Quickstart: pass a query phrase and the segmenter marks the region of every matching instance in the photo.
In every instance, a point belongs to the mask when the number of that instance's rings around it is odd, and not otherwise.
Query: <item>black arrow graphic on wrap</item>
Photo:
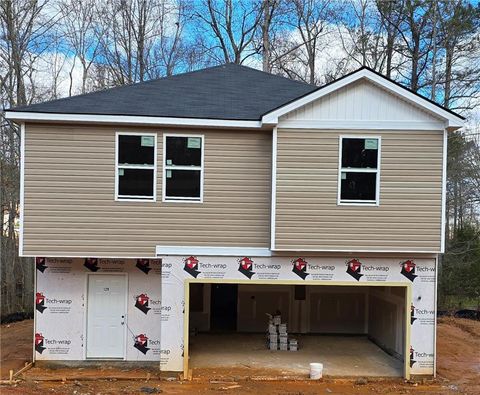
[[[135,340],[134,347],[144,354],[146,354],[150,348],[148,348],[148,338],[146,335],[142,334],[141,334],[137,336],[136,335]]]
[[[414,350],[411,346],[410,349],[410,368],[412,368],[412,367],[416,362],[416,360],[414,360]]]
[[[46,347],[43,346],[44,342],[44,338],[41,334],[37,333],[35,333],[35,349],[38,353],[42,354]]]
[[[149,265],[149,260],[147,259],[137,259],[136,263],[136,267],[142,271],[144,273],[148,275],[148,274],[151,269]]]
[[[35,304],[36,310],[43,314],[43,313],[47,308],[45,305],[45,297],[42,292],[38,292],[36,293]]]
[[[403,275],[408,279],[413,282],[417,276],[415,273],[416,269],[416,265],[412,260],[408,260],[401,263],[402,268],[401,270],[401,274]]]
[[[148,312],[151,308],[147,307],[149,306],[149,297],[145,294],[141,294],[136,297],[136,301],[135,306],[137,308],[145,314],[149,313]]]
[[[347,263],[347,270],[346,272],[358,281],[359,281],[363,274],[359,273],[361,272],[361,262],[356,259],[353,259],[348,262]]]
[[[304,280],[310,274],[306,272],[307,266],[307,262],[302,258],[297,258],[297,259],[293,261],[293,267],[292,272],[294,273]]]
[[[185,271],[195,278],[197,278],[197,277],[201,272],[197,270],[199,262],[197,258],[193,256],[187,257],[189,258],[184,259],[184,271]]]
[[[246,257],[244,257],[244,258],[240,260],[239,265],[238,271],[240,272],[248,278],[251,279],[255,272],[252,271],[253,267],[253,262],[250,258]]]
[[[411,320],[411,326],[417,318],[414,316],[415,312],[415,307],[412,303],[411,308],[411,312],[410,316]]]
[[[96,258],[86,258],[84,262],[84,266],[88,269],[93,272],[97,272],[99,270],[98,263],[98,259]]]
[[[45,265],[46,261],[46,259],[44,258],[36,258],[36,269],[40,271],[42,273],[44,273],[45,269],[49,267]]]

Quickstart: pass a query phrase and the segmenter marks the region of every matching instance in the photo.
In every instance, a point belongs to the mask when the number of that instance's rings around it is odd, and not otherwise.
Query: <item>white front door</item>
[[[125,354],[126,302],[126,294],[127,290],[126,281],[126,276],[122,274],[88,274],[87,314],[86,354],[87,358],[118,358],[123,359]]]

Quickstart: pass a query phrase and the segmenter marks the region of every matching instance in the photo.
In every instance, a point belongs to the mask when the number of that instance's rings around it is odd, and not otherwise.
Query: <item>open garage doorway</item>
[[[299,376],[308,374],[310,362],[323,362],[325,375],[347,377],[362,376],[395,377],[409,377],[409,369],[407,347],[409,343],[409,288],[405,284],[379,285],[358,285],[280,284],[249,283],[227,284],[190,282],[186,306],[188,313],[185,318],[188,325],[188,338],[186,342],[186,369],[193,368],[247,367],[253,369],[265,369]],[[269,334],[269,315],[280,316],[281,324],[286,324],[287,348],[271,349],[271,338]],[[297,351],[290,350],[290,344],[298,344]],[[273,339],[280,343],[279,336]]]

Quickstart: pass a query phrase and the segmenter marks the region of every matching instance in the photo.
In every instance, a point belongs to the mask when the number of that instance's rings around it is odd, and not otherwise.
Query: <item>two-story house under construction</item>
[[[446,164],[447,134],[461,127],[464,119],[365,67],[320,88],[238,65],[225,65],[123,87],[7,110],[7,118],[21,126],[21,204],[20,255],[36,259],[35,360],[55,361],[117,360],[158,362],[163,371],[185,371],[200,362],[202,349],[213,355],[243,348],[250,358],[284,358],[286,370],[290,360],[306,358],[306,362],[324,362],[326,373],[335,374],[336,352],[343,353],[342,363],[364,375],[434,375],[435,369],[437,258],[444,250]],[[264,338],[268,325],[267,313],[280,314],[290,336],[298,339],[298,352],[267,351]]]

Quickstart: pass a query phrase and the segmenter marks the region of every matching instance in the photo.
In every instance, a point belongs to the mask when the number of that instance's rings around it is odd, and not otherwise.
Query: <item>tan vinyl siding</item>
[[[277,156],[276,225],[275,248],[293,250],[352,250],[428,252],[439,252],[441,243],[442,152],[443,148],[443,132],[423,132],[409,131],[401,132],[323,131],[279,130]],[[381,135],[380,205],[376,207],[366,207],[337,205],[339,135]]]
[[[156,245],[244,247],[269,247],[270,235],[271,136],[270,132],[242,131],[169,130],[88,126],[26,125],[25,147],[24,254],[29,255],[154,257]],[[157,202],[123,202],[114,200],[115,148],[115,131],[157,132]],[[162,203],[162,153],[163,133],[176,133],[201,134],[205,135],[204,203]]]

